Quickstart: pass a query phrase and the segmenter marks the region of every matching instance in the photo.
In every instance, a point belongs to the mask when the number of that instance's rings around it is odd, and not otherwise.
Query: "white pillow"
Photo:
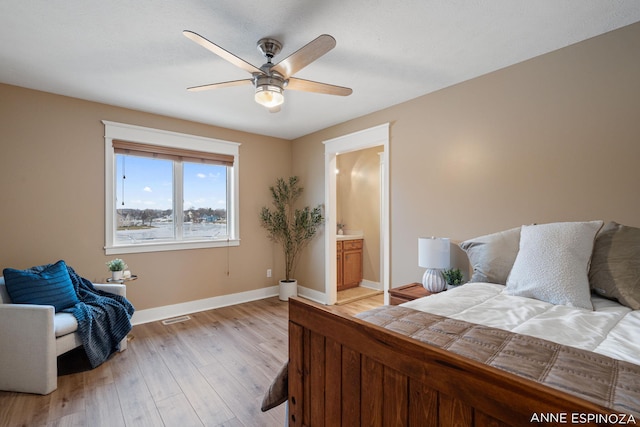
[[[519,251],[506,284],[505,294],[532,298],[558,305],[565,305],[593,310],[590,295],[590,287],[588,277],[589,266],[596,234],[603,225],[603,221],[592,221],[588,222],[569,222],[524,226],[521,230]]]

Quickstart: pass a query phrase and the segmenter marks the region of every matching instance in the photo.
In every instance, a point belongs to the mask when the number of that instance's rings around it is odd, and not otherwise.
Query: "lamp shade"
[[[419,238],[418,245],[419,266],[424,268],[433,269],[445,269],[450,267],[450,238],[438,238],[432,237],[430,238]]]

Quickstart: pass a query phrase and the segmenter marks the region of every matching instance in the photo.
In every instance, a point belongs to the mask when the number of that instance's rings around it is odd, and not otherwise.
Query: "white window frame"
[[[238,246],[240,241],[239,234],[239,149],[240,143],[149,128],[102,120],[105,127],[105,228],[105,255],[119,254],[219,247]],[[229,235],[227,239],[195,240],[180,240],[143,243],[115,244],[115,233],[117,229],[115,176],[116,176],[116,164],[113,143],[114,139],[134,142],[165,147],[171,147],[204,152],[230,155],[234,157],[233,167],[227,167],[227,221],[231,221],[228,228]],[[175,196],[181,197],[182,188]]]

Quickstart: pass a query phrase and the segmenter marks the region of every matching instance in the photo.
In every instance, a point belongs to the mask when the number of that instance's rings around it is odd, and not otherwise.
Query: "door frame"
[[[389,216],[390,212],[389,201],[389,122],[384,124],[324,141],[325,149],[325,206],[326,230],[337,230],[336,200],[337,196],[336,181],[336,156],[341,153],[345,153],[380,146],[384,147],[381,156],[381,203],[380,236],[381,266],[380,277],[384,294],[384,303],[389,304],[388,292],[390,279],[390,237]],[[336,233],[325,232],[325,304],[332,305],[337,302],[337,266]]]

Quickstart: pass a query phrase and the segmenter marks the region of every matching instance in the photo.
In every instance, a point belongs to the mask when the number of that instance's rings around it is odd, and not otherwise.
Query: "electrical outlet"
[[[272,271],[271,269],[267,269],[266,276],[267,278],[271,278],[272,276]]]

